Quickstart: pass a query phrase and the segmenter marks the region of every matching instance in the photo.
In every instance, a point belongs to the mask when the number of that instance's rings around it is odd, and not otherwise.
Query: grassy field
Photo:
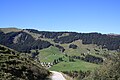
[[[58,59],[59,57],[63,57],[65,55],[59,51],[59,49],[53,46],[50,47],[46,49],[40,50],[39,58],[41,62],[53,62],[54,59]]]
[[[100,65],[95,64],[86,62],[79,60],[74,61],[76,62],[62,62],[57,64],[50,68],[50,70],[51,70],[55,71],[53,70],[58,71],[76,71],[83,70],[81,71],[94,70],[96,67],[97,69]]]
[[[40,50],[40,52],[39,57],[41,62],[53,62],[54,59],[59,59],[57,58],[62,57],[64,61],[57,64],[51,67],[50,70],[59,71],[74,71],[77,70],[75,71],[83,70],[81,71],[93,70],[98,67],[99,67],[99,65],[87,62],[80,60],[75,60],[75,62],[69,62],[68,56],[67,58],[63,53],[60,52],[58,48],[52,46],[46,49]]]
[[[75,60],[75,62],[69,62],[69,57],[66,57],[65,54],[67,54],[69,56],[81,56],[82,53],[88,54],[99,57],[104,57],[100,55],[104,54],[115,53],[115,51],[110,51],[106,49],[103,49],[99,46],[92,44],[86,45],[82,44],[82,41],[81,40],[77,40],[77,41],[70,43],[73,44],[74,44],[78,46],[77,49],[73,49],[69,48],[69,45],[71,44],[58,44],[66,49],[65,50],[63,53],[59,51],[59,49],[53,46],[50,47],[45,49],[39,50],[40,54],[38,55],[41,62],[53,62],[54,60],[59,58],[62,57],[63,61],[64,62],[61,62],[51,67],[50,70],[61,71],[74,71],[77,70],[75,71],[83,70],[81,71],[94,70],[96,67],[97,69],[100,65],[87,62],[80,60]],[[53,44],[55,43],[51,41],[53,40],[45,39],[48,41],[52,42]],[[95,53],[100,53],[98,54]],[[97,50],[99,51],[96,51]]]

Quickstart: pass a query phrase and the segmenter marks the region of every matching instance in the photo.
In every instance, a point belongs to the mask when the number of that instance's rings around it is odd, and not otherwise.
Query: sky
[[[107,33],[111,33],[120,34],[120,0],[0,0],[0,28],[14,27],[24,29],[36,29],[42,31],[65,31],[80,32],[85,33],[94,32]]]

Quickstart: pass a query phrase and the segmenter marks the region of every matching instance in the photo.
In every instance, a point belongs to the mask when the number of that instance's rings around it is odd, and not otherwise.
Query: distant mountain
[[[14,32],[18,32],[22,30],[23,29],[20,29],[12,27],[10,28],[0,28],[0,30],[4,32],[5,33]]]
[[[54,46],[56,44],[63,44],[67,43],[65,44],[72,43],[74,41],[78,40],[82,40],[82,43],[85,44],[95,44],[99,46],[102,46],[102,48],[106,48],[110,50],[118,50],[119,52],[120,46],[120,35],[112,35],[97,33],[84,33],[68,32],[56,32],[40,31],[32,29],[25,29],[9,28],[1,28],[0,31],[0,44],[1,44],[16,50],[20,52],[28,52],[29,54],[30,50],[35,49],[42,49],[50,47],[50,46]],[[47,39],[51,39],[55,44],[54,44],[47,40]]]

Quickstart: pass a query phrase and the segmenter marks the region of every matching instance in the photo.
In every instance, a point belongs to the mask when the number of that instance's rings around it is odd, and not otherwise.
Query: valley
[[[119,54],[120,48],[120,37],[118,34],[117,36],[104,34],[98,33],[86,33],[66,32],[56,32],[40,31],[32,29],[24,29],[10,28],[6,29],[2,28],[1,30],[0,28],[0,44],[8,47],[18,52],[20,57],[23,56],[23,57],[27,55],[28,57],[25,58],[29,58],[34,60],[32,62],[43,66],[45,70],[52,71],[56,71],[64,73],[63,75],[66,75],[76,80],[78,79],[82,80],[84,78],[88,77],[91,73],[92,72],[96,71],[96,69],[100,69],[101,65],[102,67],[104,63],[105,62],[110,59],[111,60],[115,55]]]

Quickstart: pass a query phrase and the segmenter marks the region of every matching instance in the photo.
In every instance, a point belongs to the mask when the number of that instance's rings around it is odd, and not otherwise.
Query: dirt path
[[[53,71],[49,71],[53,74],[49,77],[53,80],[66,80],[60,72]]]

